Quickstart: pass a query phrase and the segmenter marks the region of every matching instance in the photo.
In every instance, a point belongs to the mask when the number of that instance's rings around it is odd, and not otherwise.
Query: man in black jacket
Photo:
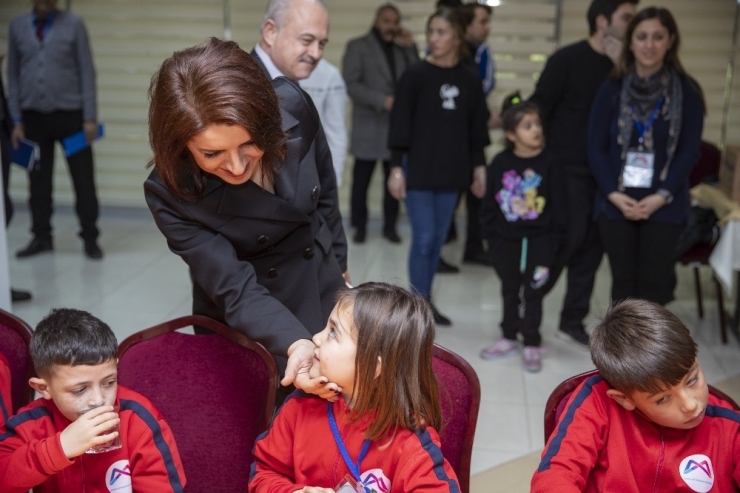
[[[548,148],[554,152],[559,167],[565,175],[568,203],[568,239],[566,249],[552,271],[550,285],[554,284],[563,268],[567,266],[568,272],[566,292],[561,313],[558,335],[587,350],[589,339],[582,322],[588,313],[596,273],[604,253],[596,225],[592,218],[594,197],[596,185],[587,160],[587,132],[591,104],[600,86],[606,79],[620,53],[625,30],[635,13],[638,0],[592,0],[587,14],[590,30],[589,38],[561,48],[549,58],[530,99],[539,106],[544,124]]]

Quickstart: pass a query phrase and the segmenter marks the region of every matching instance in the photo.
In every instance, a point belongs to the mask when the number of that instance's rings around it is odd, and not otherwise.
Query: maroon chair
[[[585,380],[592,376],[598,375],[598,370],[592,370],[587,372],[571,377],[561,383],[553,390],[548,399],[545,407],[544,418],[544,426],[545,444],[548,440],[555,429],[573,391]],[[734,400],[721,391],[710,385],[709,386],[709,393],[731,404],[735,410],[740,410],[740,408]]]
[[[709,266],[709,260],[715,245],[697,244],[678,259],[678,263],[692,268],[696,293],[698,317],[702,320],[704,315],[703,298],[701,286],[700,270],[701,266]],[[700,159],[694,167],[689,178],[689,184],[692,188],[702,182],[706,177],[718,177],[721,161],[721,153],[715,145],[702,140]],[[718,309],[720,334],[723,344],[727,343],[728,339],[722,287],[716,276],[712,275],[713,283],[715,287]]]
[[[221,323],[206,317],[194,315],[175,319],[131,335],[119,345],[118,383],[145,395],[160,410],[171,428],[181,457],[187,481],[186,492],[195,493],[221,491],[247,491],[250,467],[253,460],[252,450],[255,440],[270,424],[274,409],[278,378],[276,362],[263,346]],[[204,328],[214,333],[194,335],[175,331],[190,326]]]
[[[6,311],[0,309],[0,350],[7,361],[11,372],[11,382],[12,410],[7,411],[14,415],[19,409],[32,401],[34,393],[27,381],[35,375],[33,363],[29,351],[29,345],[32,335],[32,329],[26,322]]]
[[[442,453],[451,465],[458,477],[461,493],[469,493],[471,456],[480,403],[481,390],[479,380],[475,372],[468,362],[458,355],[441,346],[435,344],[433,350],[433,369],[438,381],[443,422],[440,436]]]

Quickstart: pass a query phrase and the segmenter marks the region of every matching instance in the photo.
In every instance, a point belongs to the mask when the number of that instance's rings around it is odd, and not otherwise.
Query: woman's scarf
[[[621,147],[621,160],[625,162],[636,120],[644,125],[650,117],[661,100],[665,97],[658,117],[669,121],[669,132],[667,146],[667,159],[660,176],[660,180],[664,181],[676,150],[682,123],[683,94],[680,77],[674,70],[665,66],[648,79],[643,79],[637,76],[634,67],[622,80],[618,121],[618,133],[617,142]],[[653,131],[653,124],[644,134],[643,145],[647,150],[654,150]],[[620,172],[619,189],[623,190],[622,181]]]

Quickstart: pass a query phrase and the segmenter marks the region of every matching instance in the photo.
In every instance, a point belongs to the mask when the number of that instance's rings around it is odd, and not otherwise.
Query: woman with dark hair
[[[300,372],[298,387],[317,391],[326,379],[310,381],[303,370],[312,366],[313,354],[312,335],[322,330],[332,309],[336,292],[344,286],[347,264],[346,241],[337,204],[336,184],[330,153],[315,108],[296,84],[282,77],[270,82],[250,55],[233,43],[213,38],[204,44],[177,52],[164,62],[150,84],[149,137],[154,156],[150,164],[154,168],[144,186],[147,203],[171,250],[188,264],[193,285],[193,312],[217,319],[264,345],[276,358],[279,368],[285,368],[285,357],[290,356],[284,382],[292,381]]]
[[[432,283],[439,261],[441,247],[446,237],[460,190],[469,186],[476,197],[482,197],[485,192],[485,159],[483,150],[489,143],[486,104],[479,78],[460,63],[465,45],[463,24],[457,10],[441,9],[431,15],[427,23],[428,56],[405,71],[398,83],[390,119],[389,146],[392,151],[391,171],[387,185],[391,194],[398,200],[404,199],[412,230],[412,238],[409,256],[409,280],[413,290],[430,300]],[[450,325],[451,321],[434,309],[436,322],[441,325]],[[473,182],[470,186],[470,163],[474,166]]]
[[[666,8],[649,7],[638,13],[627,28],[624,47],[613,79],[603,84],[591,107],[588,149],[589,162],[598,186],[595,202],[595,217],[610,264],[612,276],[612,299],[643,298],[664,305],[673,299],[675,276],[673,251],[690,212],[688,177],[699,157],[705,107],[701,90],[697,82],[686,73],[678,57],[680,38],[675,20]]]

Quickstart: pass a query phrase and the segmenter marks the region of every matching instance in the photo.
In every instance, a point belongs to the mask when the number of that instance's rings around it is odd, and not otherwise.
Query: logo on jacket
[[[449,84],[443,84],[440,89],[440,96],[443,100],[442,107],[445,109],[452,110],[456,109],[455,99],[459,94],[459,90],[456,86]]]
[[[107,470],[105,478],[108,490],[112,493],[132,493],[132,486],[130,465],[128,460],[120,460],[113,463]]]
[[[512,222],[519,220],[533,220],[538,218],[544,211],[546,199],[537,193],[543,177],[530,168],[526,168],[520,177],[515,170],[510,170],[503,173],[502,178],[502,187],[495,197],[507,221]]]
[[[714,483],[714,474],[712,464],[710,458],[702,454],[695,454],[683,459],[679,466],[679,472],[681,477],[688,486],[694,491],[704,493],[710,491]]]
[[[366,471],[361,474],[362,485],[365,487],[365,491],[372,493],[387,493],[391,491],[391,482],[384,474],[382,470],[377,468]]]

